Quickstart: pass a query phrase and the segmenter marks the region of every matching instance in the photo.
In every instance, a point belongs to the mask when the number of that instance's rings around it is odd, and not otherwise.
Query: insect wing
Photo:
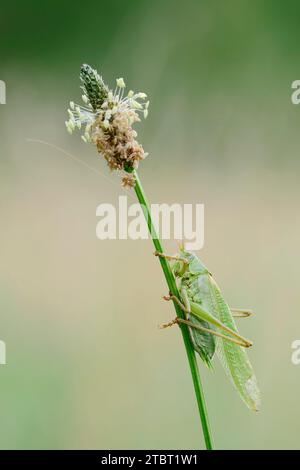
[[[241,397],[248,407],[253,410],[258,410],[260,405],[260,394],[254,372],[245,349],[231,342],[218,338],[217,341],[217,354],[226,372],[227,372]],[[222,295],[220,289],[213,279],[209,276],[209,286],[211,301],[215,315],[221,322],[234,331],[238,332],[230,310]]]

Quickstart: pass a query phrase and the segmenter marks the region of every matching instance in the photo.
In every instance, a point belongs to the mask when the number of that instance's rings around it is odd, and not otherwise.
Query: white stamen
[[[142,105],[138,102],[136,100],[132,100],[132,107],[135,109],[142,109]]]
[[[126,86],[123,78],[121,77],[122,78],[118,78],[116,81],[118,87],[121,88],[125,88],[125,86]]]

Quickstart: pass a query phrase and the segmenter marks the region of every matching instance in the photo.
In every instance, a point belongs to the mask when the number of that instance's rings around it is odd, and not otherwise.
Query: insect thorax
[[[202,303],[202,297],[201,293],[206,284],[207,278],[207,274],[201,273],[193,274],[195,273],[186,272],[180,280],[179,289],[185,289],[190,300],[198,303]]]

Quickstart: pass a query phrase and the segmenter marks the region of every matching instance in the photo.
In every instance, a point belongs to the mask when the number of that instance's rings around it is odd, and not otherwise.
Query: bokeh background
[[[99,241],[96,237],[96,207],[102,202],[116,203],[123,192],[117,175],[110,175],[104,161],[77,136],[69,137],[64,126],[69,99],[80,100],[78,72],[83,61],[95,66],[112,86],[116,77],[123,76],[130,89],[146,91],[151,99],[149,119],[138,125],[139,138],[150,155],[139,169],[151,202],[205,203],[205,245],[200,255],[215,276],[231,305],[251,307],[257,315],[241,324],[242,332],[256,343],[250,353],[263,395],[262,410],[255,414],[245,408],[218,363],[213,374],[200,367],[217,448],[228,449],[300,448],[299,368],[291,363],[291,342],[300,337],[299,294],[299,196],[300,107],[291,104],[291,81],[299,79],[300,5],[298,1],[262,0],[193,1],[149,0],[72,2],[59,0],[44,2],[29,0],[2,3],[0,19],[0,78],[7,84],[7,105],[0,105],[0,223],[0,338],[7,344],[7,365],[0,367],[0,447],[4,449],[31,449],[122,448],[183,449],[204,447],[191,381],[181,337],[176,328],[160,331],[156,325],[173,318],[172,306],[160,300],[167,289],[150,241]],[[166,242],[166,251],[176,252],[176,242]],[[91,170],[65,153],[72,155],[97,171]]]

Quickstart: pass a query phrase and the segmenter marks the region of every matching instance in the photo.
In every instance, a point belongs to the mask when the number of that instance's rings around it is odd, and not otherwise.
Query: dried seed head
[[[136,141],[137,133],[131,126],[140,120],[138,113],[142,112],[145,118],[147,118],[149,102],[142,102],[148,96],[144,93],[135,93],[131,90],[124,98],[125,81],[121,78],[117,79],[115,91],[109,90],[96,70],[85,64],[81,68],[80,78],[83,84],[82,88],[84,92],[82,98],[87,107],[75,105],[72,101],[68,111],[70,119],[66,123],[67,131],[72,133],[75,128],[83,129],[82,141],[93,143],[106,160],[110,169],[130,172],[138,167],[140,161],[144,159],[148,154],[144,152],[143,147]],[[133,187],[135,183],[134,175],[126,175],[123,179],[123,186]]]
[[[131,174],[127,174],[129,175],[125,175],[122,179],[122,186],[126,188],[126,187],[131,188],[133,188],[134,187],[136,182],[135,177]]]

